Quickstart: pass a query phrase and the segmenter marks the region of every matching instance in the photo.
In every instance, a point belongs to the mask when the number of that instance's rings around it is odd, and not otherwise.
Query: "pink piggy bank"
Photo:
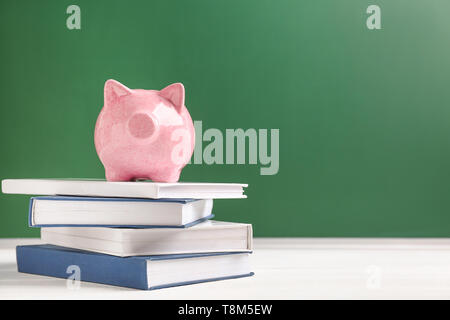
[[[107,181],[128,181],[138,179],[149,179],[160,182],[178,182],[182,168],[188,163],[193,151],[195,142],[195,133],[193,123],[190,115],[184,104],[185,98],[184,86],[180,83],[172,84],[160,91],[154,90],[130,89],[115,80],[109,80],[105,82],[104,93],[104,105],[97,119],[95,130],[95,145],[97,153],[105,169],[105,173]]]

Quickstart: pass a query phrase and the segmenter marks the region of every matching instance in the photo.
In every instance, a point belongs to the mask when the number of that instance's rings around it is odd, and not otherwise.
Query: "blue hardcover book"
[[[148,290],[212,281],[244,277],[254,275],[250,270],[249,252],[167,255],[151,256],[119,257],[50,245],[29,245],[16,247],[17,263],[19,272],[62,278],[69,278],[75,270],[79,271],[79,280],[117,286]]]
[[[178,199],[154,199],[132,198],[107,198],[60,196],[47,196],[43,197],[34,197],[30,199],[29,210],[29,226],[34,227],[61,227],[65,226],[78,227],[86,226],[109,227],[144,228],[165,227],[172,227],[185,228],[212,218],[212,200]]]

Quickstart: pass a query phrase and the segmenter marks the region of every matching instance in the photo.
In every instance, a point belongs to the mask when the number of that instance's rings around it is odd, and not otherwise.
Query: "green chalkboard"
[[[247,155],[243,164],[189,164],[182,173],[182,181],[241,182],[249,184],[246,200],[219,200],[215,202],[216,219],[254,223],[255,236],[450,236],[450,6],[447,0],[406,0],[388,1],[342,0],[130,0],[110,1],[2,0],[0,4],[0,178],[104,178],[104,173],[94,148],[93,135],[96,118],[102,106],[104,81],[112,77],[131,88],[160,89],[173,82],[182,82],[186,88],[186,104],[194,120],[202,122],[202,133],[214,127],[226,138],[226,129],[266,129],[270,138],[271,129],[279,129],[279,171],[272,175],[261,175],[261,157],[253,165]],[[27,228],[28,196],[1,194],[0,199],[0,237],[19,237],[38,236],[39,230]],[[69,29],[67,8],[74,3],[80,8],[80,28]],[[367,7],[377,5],[380,9],[381,28],[369,29]],[[227,156],[224,140],[223,160]]]

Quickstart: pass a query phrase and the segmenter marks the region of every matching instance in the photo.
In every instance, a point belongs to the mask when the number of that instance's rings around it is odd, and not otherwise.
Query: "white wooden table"
[[[15,258],[15,245],[40,243],[39,239],[0,239],[0,299],[163,299],[358,299],[443,298],[450,299],[450,239],[387,239],[277,238],[256,238],[254,244],[253,265],[255,277],[207,283],[150,291],[143,291],[83,282],[78,289],[69,289],[65,280],[41,276],[17,273]]]

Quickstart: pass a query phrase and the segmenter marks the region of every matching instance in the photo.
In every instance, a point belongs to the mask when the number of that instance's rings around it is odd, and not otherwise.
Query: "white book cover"
[[[209,220],[187,228],[158,228],[144,229],[122,228],[84,227],[59,227],[41,228],[41,239],[46,243],[60,246],[119,256],[157,255],[195,253],[252,251],[252,228],[250,224],[224,222]]]
[[[104,180],[76,179],[6,179],[2,181],[2,192],[6,194],[52,195],[81,196],[104,197],[150,198],[157,199],[166,198],[170,199],[177,198],[207,199],[246,198],[244,194],[244,189],[248,184],[228,183],[192,183],[188,182],[166,183],[161,183],[148,181],[110,182]]]

